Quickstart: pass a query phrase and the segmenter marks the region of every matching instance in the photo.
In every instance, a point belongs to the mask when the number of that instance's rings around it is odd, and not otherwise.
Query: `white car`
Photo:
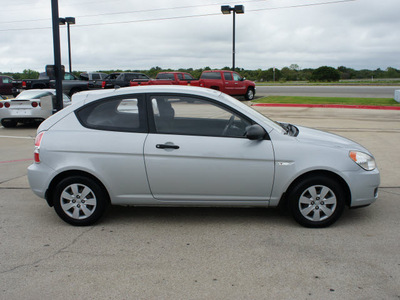
[[[372,155],[361,145],[339,136],[312,129],[272,121],[234,98],[215,90],[183,86],[145,86],[78,93],[73,99],[73,104],[47,119],[39,127],[35,143],[34,162],[28,169],[28,178],[33,192],[47,201],[64,221],[74,225],[88,225],[98,221],[109,205],[160,206],[244,206],[274,207],[280,205],[291,211],[296,221],[305,226],[314,227],[328,226],[338,219],[345,206],[358,207],[369,205],[377,199],[380,175]]]
[[[44,97],[55,96],[56,93],[54,89],[32,89],[23,91],[14,99],[8,99],[0,102],[0,115],[1,125],[6,128],[11,127],[15,127],[19,123],[39,123],[50,116],[53,112],[51,107],[43,107],[41,102]],[[65,107],[71,104],[71,100],[67,95],[63,94],[63,105]]]

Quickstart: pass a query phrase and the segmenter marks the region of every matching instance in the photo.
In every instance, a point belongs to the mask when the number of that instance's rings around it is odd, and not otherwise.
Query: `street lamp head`
[[[66,20],[64,19],[66,18],[59,18],[59,25],[65,25]]]
[[[244,12],[244,6],[242,5],[235,5],[234,10],[235,12],[239,14],[243,14]]]
[[[71,24],[75,24],[75,18],[73,17],[66,17],[65,20],[66,23]]]
[[[232,9],[234,9],[229,6],[230,5],[225,5],[221,6],[221,12],[224,14],[230,14]]]

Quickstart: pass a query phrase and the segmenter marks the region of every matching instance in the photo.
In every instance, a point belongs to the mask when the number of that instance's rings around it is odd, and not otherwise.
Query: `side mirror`
[[[265,136],[266,132],[265,131],[260,125],[256,124],[249,126],[246,129],[246,137],[251,140],[262,140]]]

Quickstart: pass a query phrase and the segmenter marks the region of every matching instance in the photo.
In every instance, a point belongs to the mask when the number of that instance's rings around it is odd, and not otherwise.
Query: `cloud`
[[[90,71],[112,69],[148,69],[155,66],[166,68],[198,68],[207,66],[218,68],[232,65],[232,16],[221,15],[218,0],[197,1],[127,1],[59,0],[60,16],[76,16],[76,25],[71,25],[72,63],[75,70]],[[245,14],[236,15],[236,66],[248,69],[267,69],[274,66],[280,68],[294,63],[304,68],[326,65],[337,67],[342,65],[358,69],[395,67],[399,69],[398,50],[400,46],[399,29],[400,19],[397,15],[400,10],[400,2],[396,0],[377,1],[373,0],[360,0],[324,5],[309,6],[313,4],[329,2],[334,0],[282,0],[256,1],[244,0]],[[0,71],[21,71],[28,68],[43,71],[45,65],[53,62],[53,49],[51,23],[51,8],[48,0],[27,1],[18,3],[0,0],[1,8],[0,17]],[[63,64],[68,65],[68,52],[66,26],[61,26],[60,33]],[[48,29],[28,30],[29,27],[38,28],[48,27]],[[110,23],[106,25],[82,26],[101,23]],[[209,14],[201,17],[185,17]],[[9,29],[26,28],[19,31]],[[11,23],[26,20],[32,21]],[[40,21],[31,20],[48,19]],[[300,5],[306,6],[293,8]]]

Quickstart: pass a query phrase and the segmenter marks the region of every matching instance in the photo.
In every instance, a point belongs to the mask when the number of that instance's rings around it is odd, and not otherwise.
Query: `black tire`
[[[7,120],[3,119],[2,121],[1,119],[1,125],[5,128],[12,128],[17,126],[18,122],[15,120]]]
[[[76,226],[85,226],[92,225],[102,217],[109,205],[109,200],[108,195],[104,188],[95,181],[90,178],[82,176],[71,176],[60,181],[55,188],[53,193],[54,209],[61,219],[70,224]]]
[[[342,215],[345,205],[345,194],[340,184],[336,181],[328,177],[318,176],[313,176],[305,179],[296,184],[291,190],[288,197],[290,210],[295,220],[300,224],[306,227],[317,228],[327,227],[334,223]]]
[[[252,88],[248,88],[248,90],[247,90],[245,95],[244,96],[246,100],[253,100],[255,95],[254,89]]]

